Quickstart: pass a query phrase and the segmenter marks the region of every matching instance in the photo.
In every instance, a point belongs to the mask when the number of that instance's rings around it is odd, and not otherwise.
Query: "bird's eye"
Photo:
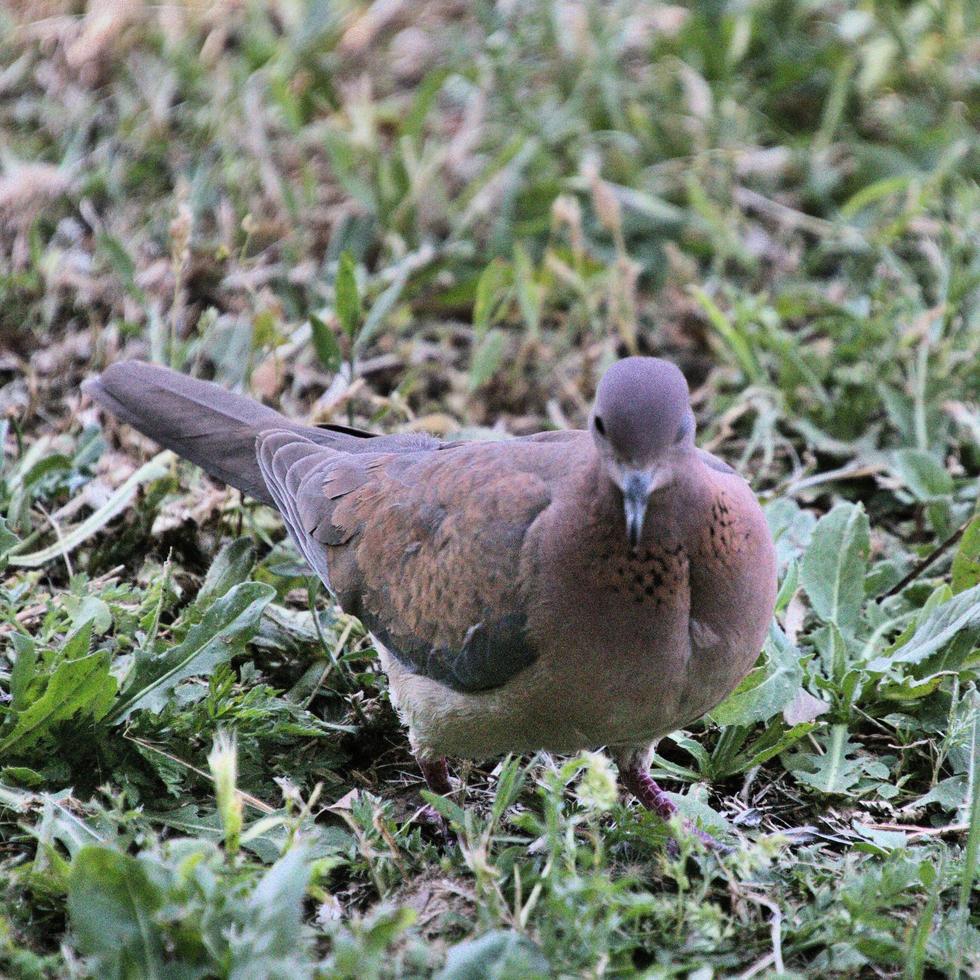
[[[694,419],[692,414],[687,414],[680,426],[674,440],[675,445],[685,441],[692,433],[694,426]]]
[[[603,420],[599,415],[594,418],[594,425],[596,430],[601,436],[605,436],[605,426]]]

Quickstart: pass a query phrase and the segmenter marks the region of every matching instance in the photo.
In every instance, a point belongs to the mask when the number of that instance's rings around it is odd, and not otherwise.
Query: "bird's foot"
[[[450,832],[449,827],[444,817],[430,804],[424,804],[415,814],[414,819],[421,828],[424,836],[429,836],[442,843],[450,842],[452,838]]]
[[[645,808],[655,813],[667,822],[679,812],[677,806],[654,780],[644,766],[637,763],[629,763],[621,767],[621,778],[626,789],[634,795]],[[683,823],[685,830],[702,842],[706,848],[720,855],[732,853],[733,848],[719,841],[710,834],[696,827],[684,818]],[[673,856],[677,856],[677,842],[672,840],[667,846]]]

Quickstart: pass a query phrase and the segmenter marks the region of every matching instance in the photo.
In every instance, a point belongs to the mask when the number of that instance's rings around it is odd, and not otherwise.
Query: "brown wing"
[[[257,454],[262,474],[300,550],[347,611],[358,616],[394,655],[413,670],[460,690],[473,691],[495,688],[535,660],[536,652],[527,635],[522,567],[527,530],[551,500],[547,482],[533,471],[533,446],[516,450],[509,443],[469,443],[450,449],[348,454],[323,447],[291,431],[264,432],[258,439]]]

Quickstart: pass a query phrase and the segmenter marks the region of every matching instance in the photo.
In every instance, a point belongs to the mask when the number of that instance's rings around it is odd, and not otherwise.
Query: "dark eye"
[[[601,436],[605,436],[605,428],[604,423],[601,417],[597,416],[594,419],[594,425],[596,430]]]
[[[675,445],[681,443],[690,436],[693,431],[694,425],[694,419],[692,414],[687,414],[680,426],[674,440]]]

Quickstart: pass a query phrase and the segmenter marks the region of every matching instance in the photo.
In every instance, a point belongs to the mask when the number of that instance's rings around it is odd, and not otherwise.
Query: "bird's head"
[[[690,406],[687,382],[679,369],[668,361],[651,357],[630,357],[614,363],[601,379],[589,421],[589,428],[608,476],[622,492],[627,534],[631,545],[636,546],[640,539],[650,496],[669,485],[694,448],[695,420]]]

